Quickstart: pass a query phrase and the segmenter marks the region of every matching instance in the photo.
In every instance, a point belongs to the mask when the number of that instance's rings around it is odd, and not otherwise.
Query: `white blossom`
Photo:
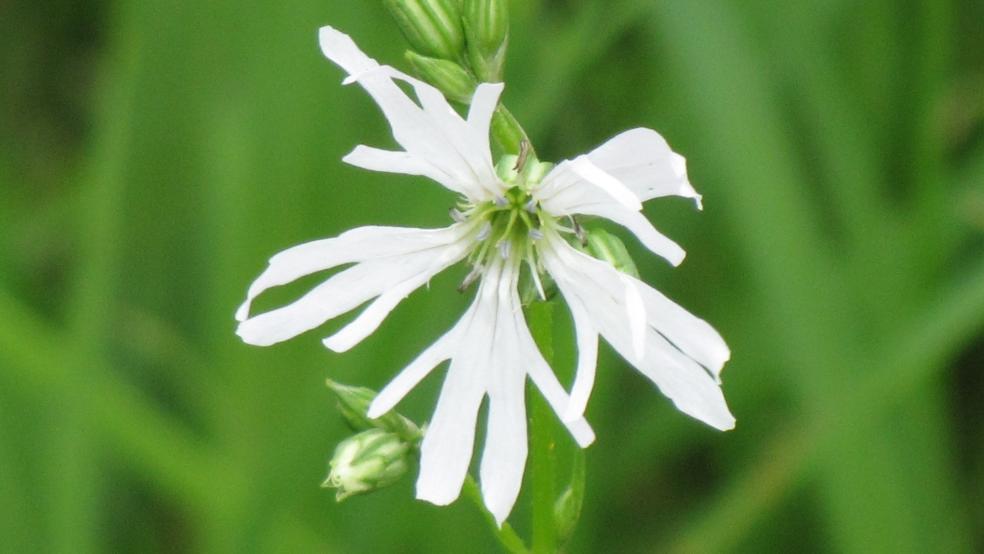
[[[594,380],[599,335],[662,391],[681,411],[721,431],[735,426],[719,386],[719,374],[731,354],[717,331],[644,283],[570,245],[576,231],[568,226],[569,216],[596,216],[623,226],[647,248],[677,266],[685,252],[651,225],[641,212],[643,201],[669,195],[701,200],[687,179],[685,162],[656,131],[641,128],[623,132],[588,154],[560,163],[544,175],[533,178],[499,176],[490,154],[490,123],[504,85],[481,83],[475,92],[467,117],[461,117],[435,88],[367,57],[347,35],[327,26],[320,31],[321,51],[349,74],[345,82],[360,84],[382,109],[402,150],[391,151],[358,145],[343,161],[370,170],[425,176],[458,194],[462,202],[451,213],[453,224],[443,229],[361,227],[332,238],[299,245],[274,256],[237,311],[238,333],[247,343],[266,346],[294,337],[369,302],[367,307],[350,323],[323,341],[328,348],[340,352],[350,349],[373,332],[400,301],[449,266],[465,260],[474,267],[469,279],[480,281],[475,299],[458,322],[390,381],[370,406],[369,417],[385,414],[442,362],[451,360],[434,414],[423,438],[417,497],[442,506],[457,499],[472,457],[479,407],[488,398],[487,433],[480,466],[481,489],[486,505],[500,523],[509,515],[519,493],[527,455],[525,388],[529,377],[583,448],[595,440],[584,414]],[[542,295],[541,273],[550,274],[570,309],[575,328],[578,357],[575,380],[568,394],[538,350],[524,319],[518,286],[524,263]],[[252,316],[251,301],[264,291],[314,273],[352,263],[288,306]],[[415,93],[415,101],[397,83],[407,83]]]

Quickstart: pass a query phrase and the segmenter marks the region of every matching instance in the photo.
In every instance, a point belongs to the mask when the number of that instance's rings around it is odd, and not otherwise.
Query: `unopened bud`
[[[563,544],[569,541],[580,518],[583,504],[585,475],[585,464],[583,450],[575,456],[571,482],[554,503],[554,522],[559,544]]]
[[[353,430],[360,431],[370,429],[381,429],[399,436],[408,441],[414,442],[420,438],[420,430],[413,422],[392,410],[378,419],[372,419],[367,416],[368,409],[377,393],[369,388],[344,385],[328,379],[327,384],[329,388],[336,396],[340,413]]]
[[[494,113],[492,121],[492,135],[503,154],[508,154],[519,155],[523,141],[528,141],[524,131],[516,119],[504,106],[500,105]]]
[[[508,17],[507,0],[464,0],[464,16],[463,21],[467,42],[468,58],[477,76],[484,82],[498,82],[502,80],[502,70],[507,47],[509,22]]]
[[[341,501],[351,496],[371,492],[392,485],[409,470],[410,463],[411,445],[396,434],[377,429],[370,429],[348,438],[337,446],[330,462],[330,474],[322,486],[337,489],[336,500]]]
[[[477,82],[471,74],[455,62],[437,58],[433,58],[420,55],[413,51],[407,51],[405,55],[421,79],[437,87],[448,99],[465,104],[469,104],[477,86]]]
[[[460,0],[384,0],[384,3],[394,17],[405,37],[413,49],[426,56],[454,60],[463,60],[465,55],[465,40],[461,22]]]
[[[619,238],[601,229],[592,229],[587,235],[587,247],[592,256],[610,263],[618,270],[633,277],[639,278],[638,269],[623,243]]]

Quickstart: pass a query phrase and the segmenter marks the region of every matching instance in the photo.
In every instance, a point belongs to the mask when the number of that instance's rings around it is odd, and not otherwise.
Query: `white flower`
[[[370,418],[385,414],[438,365],[451,360],[437,406],[422,443],[417,497],[442,506],[457,499],[471,460],[478,412],[484,397],[489,399],[487,435],[479,469],[484,502],[500,523],[507,517],[519,493],[527,452],[524,385],[529,377],[583,448],[595,438],[583,415],[593,385],[599,334],[661,390],[682,411],[720,430],[735,425],[719,386],[719,373],[731,354],[715,330],[644,283],[569,245],[568,217],[580,214],[606,218],[629,229],[647,248],[676,265],[683,261],[684,250],[654,229],[641,213],[642,201],[672,195],[700,199],[687,180],[684,158],[672,152],[661,136],[650,129],[636,129],[622,133],[590,153],[561,163],[542,176],[498,175],[490,155],[490,122],[504,85],[484,83],[477,88],[467,118],[461,118],[436,89],[364,55],[347,35],[327,26],[319,31],[323,53],[349,73],[346,83],[358,82],[380,106],[402,151],[387,151],[360,145],[343,160],[365,169],[426,176],[459,194],[462,199],[453,224],[443,230],[364,226],[330,239],[299,245],[272,257],[268,268],[252,285],[238,315],[238,334],[249,344],[270,345],[295,336],[371,301],[358,317],[323,342],[334,351],[346,351],[371,334],[402,299],[444,269],[467,258],[480,282],[474,301],[455,326],[400,372],[379,394],[370,407]],[[569,395],[537,349],[524,318],[517,287],[523,263],[539,286],[539,272],[550,273],[572,312],[579,355],[575,380]],[[343,264],[353,264],[290,305],[250,317],[250,302],[264,290]],[[418,99],[414,102],[396,83],[409,83]]]

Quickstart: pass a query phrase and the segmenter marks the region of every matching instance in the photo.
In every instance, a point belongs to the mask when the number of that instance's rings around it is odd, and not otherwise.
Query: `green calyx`
[[[617,237],[602,229],[593,229],[587,232],[587,250],[595,258],[609,262],[619,271],[639,279],[639,273],[637,267],[622,241]]]
[[[337,489],[336,500],[340,502],[351,496],[371,492],[394,484],[409,470],[412,445],[397,435],[380,429],[369,429],[346,439],[337,446],[330,462],[330,473],[323,486]]]
[[[425,56],[455,61],[465,61],[465,41],[460,4],[460,0],[384,0],[385,5],[393,16],[408,42],[414,50]]]
[[[389,412],[376,419],[369,418],[367,414],[369,407],[377,393],[369,388],[345,385],[331,380],[327,380],[327,386],[336,397],[339,410],[343,418],[353,430],[358,431],[373,429],[379,429],[394,434],[411,443],[419,442],[421,435],[421,431],[412,421],[394,411]]]
[[[504,0],[464,0],[463,13],[463,25],[466,38],[468,60],[477,77],[483,82],[498,82],[502,80],[502,73],[508,41],[508,2]]]
[[[423,56],[413,51],[407,51],[405,55],[417,74],[422,79],[438,88],[447,99],[464,104],[469,104],[478,84],[474,77],[457,63],[442,59]]]

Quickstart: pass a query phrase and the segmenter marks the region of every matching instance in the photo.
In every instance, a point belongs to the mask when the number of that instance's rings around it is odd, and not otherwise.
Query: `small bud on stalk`
[[[467,40],[468,60],[479,79],[485,82],[498,82],[502,80],[502,72],[508,40],[508,13],[506,0],[464,0],[464,29]]]
[[[639,272],[634,262],[623,243],[619,238],[601,229],[592,229],[587,235],[587,246],[592,256],[610,263],[618,270],[628,275],[639,278]]]
[[[583,504],[586,474],[584,452],[578,452],[575,456],[571,482],[554,503],[554,520],[559,544],[564,544],[569,541],[580,518]]]
[[[461,22],[460,0],[384,0],[384,3],[395,19],[406,39],[415,50],[425,56],[457,61],[465,59],[465,40]]]
[[[447,60],[422,56],[413,51],[407,51],[405,55],[421,79],[435,86],[449,99],[464,104],[469,104],[477,86],[475,78],[457,63]]]
[[[371,492],[392,485],[408,471],[410,464],[411,444],[392,433],[379,429],[369,429],[342,441],[336,448],[330,463],[330,474],[322,486],[328,488],[337,488],[336,500],[340,502],[351,496]]]
[[[518,155],[520,151],[521,146],[524,141],[529,142],[524,130],[515,118],[504,106],[500,105],[495,112],[492,121],[492,135],[496,142],[496,145],[500,150],[502,154],[507,154]]]
[[[397,435],[407,441],[414,442],[420,439],[421,431],[413,422],[393,410],[377,419],[372,419],[367,416],[368,409],[377,393],[369,388],[349,386],[328,380],[327,384],[329,388],[336,396],[340,413],[353,430],[360,431],[371,429],[381,429]]]

